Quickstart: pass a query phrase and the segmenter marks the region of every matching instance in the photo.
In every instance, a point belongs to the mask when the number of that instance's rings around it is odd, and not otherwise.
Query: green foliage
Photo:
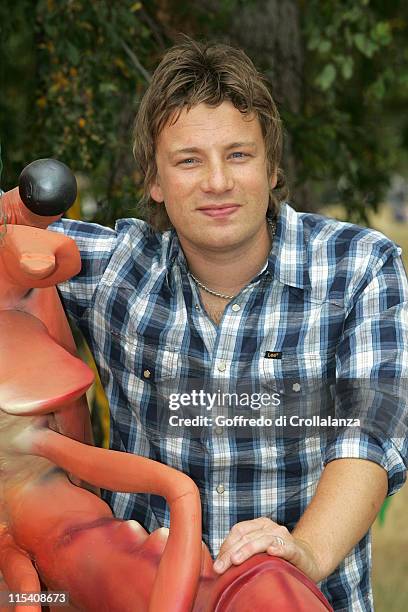
[[[312,180],[326,184],[325,199],[336,199],[344,203],[352,220],[366,220],[367,209],[376,207],[383,195],[390,175],[398,166],[403,142],[401,138],[401,120],[393,114],[393,109],[407,99],[407,78],[406,49],[403,42],[407,32],[408,11],[405,2],[396,2],[388,4],[366,0],[329,1],[309,0],[303,7],[302,17],[306,45],[304,110],[300,117],[289,117],[297,157],[302,161],[302,172],[299,181]]]
[[[179,30],[195,36],[223,38],[233,17],[250,4],[252,9],[263,11],[264,0],[222,0],[218,2],[155,0],[136,2],[132,0],[6,0],[0,4],[2,91],[0,98],[0,139],[3,145],[4,188],[13,186],[23,165],[38,157],[57,157],[90,179],[90,188],[99,201],[97,221],[112,223],[116,217],[134,215],[142,179],[135,169],[131,151],[132,125],[137,106],[160,54],[173,42]],[[367,209],[379,203],[390,175],[405,160],[408,143],[408,121],[406,111],[408,92],[408,53],[404,38],[407,32],[408,6],[401,0],[389,3],[371,0],[307,0],[295,3],[301,18],[304,56],[301,83],[300,108],[294,112],[282,103],[281,112],[292,144],[290,154],[296,157],[296,183],[312,185],[311,198],[315,202],[319,192],[323,201],[343,201],[352,219],[364,219]],[[254,58],[259,66],[278,64],[272,57]]]
[[[39,85],[36,103],[39,123],[44,127],[37,142],[43,150],[52,143],[53,154],[58,158],[67,159],[74,170],[91,174],[98,179],[93,181],[105,222],[112,222],[117,214],[130,216],[137,200],[134,182],[128,180],[134,172],[131,155],[131,139],[132,125],[139,98],[144,89],[146,78],[142,65],[149,64],[156,54],[151,32],[140,16],[141,3],[123,0],[117,2],[74,0],[70,2],[59,2],[40,0],[37,5],[37,19],[36,24],[39,53]]]
[[[27,91],[24,81],[10,83],[11,95],[2,111],[1,131],[13,115],[15,101],[30,99],[30,111],[24,113],[23,147],[29,152],[13,158],[21,165],[22,159],[53,156],[67,163],[75,171],[92,176],[92,189],[96,193],[105,222],[111,222],[117,214],[133,214],[138,194],[134,184],[140,182],[140,177],[136,176],[131,152],[132,126],[138,101],[145,87],[148,72],[142,67],[150,66],[155,59],[158,50],[150,28],[146,25],[141,3],[123,0],[117,2],[74,0],[67,1],[39,0],[30,4],[30,21],[23,22],[21,13],[9,9],[9,15],[2,9],[4,22],[10,22],[7,59],[7,67],[11,75],[18,48],[14,41],[31,35],[31,46],[25,50],[32,54],[29,69],[33,74],[32,89]],[[15,138],[8,132],[3,138],[8,156],[15,147]]]
[[[0,104],[0,137],[4,168],[2,189],[15,184],[16,176],[25,164],[33,160],[29,152],[32,142],[29,129],[32,122],[32,109],[35,105],[35,52],[34,31],[32,25],[35,15],[32,4],[29,0],[18,0],[12,4],[8,1],[0,3],[0,82],[1,87]]]
[[[389,508],[390,500],[391,502],[390,497],[387,497],[383,503],[381,507],[380,511],[378,515],[378,521],[381,527],[382,526],[383,526],[385,522],[386,514]]]

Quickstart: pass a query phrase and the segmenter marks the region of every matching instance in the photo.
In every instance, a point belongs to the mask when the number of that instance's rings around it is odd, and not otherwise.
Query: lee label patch
[[[264,358],[267,359],[282,359],[282,352],[270,351],[265,351]]]

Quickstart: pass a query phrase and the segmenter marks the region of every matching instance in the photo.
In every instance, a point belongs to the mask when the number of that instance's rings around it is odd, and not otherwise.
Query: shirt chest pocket
[[[288,354],[279,359],[265,359],[262,363],[262,376],[261,384],[264,392],[269,394],[276,393],[278,405],[274,413],[275,418],[279,416],[284,417],[281,428],[275,428],[274,433],[283,438],[282,447],[288,453],[288,444],[297,444],[304,440],[322,433],[318,425],[317,417],[326,417],[334,412],[333,392],[335,379],[335,350],[321,353]]]
[[[292,400],[311,397],[322,389],[326,391],[333,383],[335,379],[335,349],[319,353],[288,353],[280,359],[269,359],[261,356],[260,370],[261,374],[261,386],[266,390],[271,389]]]
[[[127,336],[112,329],[112,342],[116,345],[114,362],[117,368],[124,368],[132,375],[146,382],[157,383],[176,379],[179,366],[179,348],[162,344],[155,339],[147,337],[131,336]]]

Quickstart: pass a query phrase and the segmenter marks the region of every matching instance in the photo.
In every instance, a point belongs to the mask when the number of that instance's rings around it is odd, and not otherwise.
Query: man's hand
[[[286,528],[265,517],[261,517],[253,520],[241,522],[234,525],[222,545],[214,565],[214,570],[220,575],[232,565],[239,565],[254,555],[262,552],[285,559],[290,562],[316,582],[321,579],[321,573],[316,559],[311,549],[305,542],[292,536]]]
[[[265,517],[239,523],[234,526],[222,545],[214,567],[216,573],[222,573],[232,565],[238,565],[255,554],[263,552],[282,558],[290,562],[317,583],[329,576],[368,530],[375,518],[387,493],[388,479],[385,469],[372,461],[353,458],[332,460],[324,469],[314,496],[291,534],[286,528]],[[222,567],[218,568],[217,561],[222,561]]]

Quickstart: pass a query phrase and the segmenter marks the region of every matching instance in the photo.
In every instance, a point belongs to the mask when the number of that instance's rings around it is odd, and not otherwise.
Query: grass
[[[378,519],[373,528],[373,583],[375,608],[376,612],[402,612],[408,609],[408,588],[407,584],[408,572],[408,530],[406,521],[408,501],[408,486],[405,486],[401,491],[391,498],[386,514],[384,525],[380,526]]]

